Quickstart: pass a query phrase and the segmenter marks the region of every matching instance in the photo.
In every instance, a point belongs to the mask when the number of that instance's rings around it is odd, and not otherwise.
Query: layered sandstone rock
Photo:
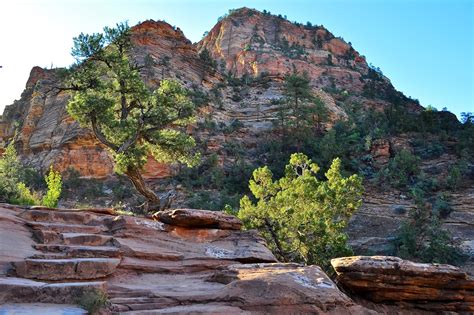
[[[333,259],[331,262],[337,274],[337,283],[353,294],[377,302],[386,302],[406,304],[423,309],[437,312],[441,311],[474,312],[474,280],[458,268],[449,265],[416,263],[395,257],[385,256],[356,256]]]
[[[5,263],[5,272],[0,275],[0,304],[8,302],[8,310],[23,309],[30,311],[41,308],[62,309],[58,305],[48,306],[24,303],[43,303],[66,304],[77,303],[84,294],[103,292],[109,295],[109,310],[113,313],[142,314],[148,312],[159,313],[221,313],[240,314],[266,312],[275,313],[295,312],[299,313],[368,314],[368,310],[356,304],[338,289],[319,267],[277,263],[275,258],[266,246],[262,238],[253,231],[240,231],[240,221],[228,215],[206,211],[183,209],[172,211],[162,216],[164,222],[137,217],[117,216],[106,210],[90,209],[94,211],[67,209],[24,208],[2,204],[0,208],[0,222],[7,222],[10,226],[8,233],[11,239],[18,239],[18,244],[3,240],[0,261]],[[6,306],[0,306],[0,312],[7,310]],[[15,251],[27,246],[29,250]]]
[[[224,214],[220,212],[203,210],[199,211],[191,209],[171,209],[173,210],[168,210],[157,212],[153,217],[162,222],[184,227],[215,228],[225,230],[240,230],[242,226],[242,222],[234,216]]]
[[[364,58],[347,43],[340,38],[336,38],[323,27],[306,27],[292,23],[282,18],[244,8],[235,11],[220,21],[198,44],[192,44],[179,29],[161,21],[146,21],[132,28],[132,56],[138,64],[143,65],[142,76],[149,86],[157,87],[162,78],[173,78],[196,92],[207,96],[199,109],[200,120],[211,120],[222,130],[211,131],[196,127],[192,131],[200,143],[206,143],[205,154],[217,153],[224,164],[229,160],[223,147],[226,142],[239,142],[247,149],[246,158],[251,160],[256,147],[267,132],[272,130],[278,117],[278,106],[275,102],[282,97],[283,77],[294,70],[308,73],[314,93],[322,99],[329,111],[331,119],[325,128],[330,127],[336,119],[345,119],[346,114],[341,107],[341,93],[350,96],[350,100],[367,106],[384,108],[387,104],[384,100],[364,98],[362,92],[365,84],[373,80],[366,76],[369,70]],[[57,93],[56,88],[62,85],[59,69],[48,70],[36,67],[32,70],[21,99],[6,108],[0,122],[0,144],[9,142],[18,128],[16,142],[18,151],[24,161],[45,172],[52,163],[60,172],[73,167],[83,176],[101,178],[113,174],[113,166],[110,157],[89,131],[83,129],[68,116],[65,108],[70,96],[66,92]],[[150,159],[146,167],[145,178],[162,178],[176,175],[177,168]],[[246,74],[255,78],[243,86],[229,85],[224,75],[229,73],[238,78]],[[198,56],[206,48],[219,65],[214,69]],[[222,129],[237,121],[243,124],[239,131],[225,134]],[[384,77],[376,82],[384,89],[395,91],[388,80]],[[329,55],[332,61],[328,62]]]

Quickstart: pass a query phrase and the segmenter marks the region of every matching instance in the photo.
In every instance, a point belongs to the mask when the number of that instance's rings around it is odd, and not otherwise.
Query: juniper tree
[[[194,106],[188,96],[187,90],[176,81],[162,80],[159,87],[154,90],[146,86],[140,73],[142,67],[129,55],[132,48],[130,29],[126,23],[122,23],[113,28],[105,27],[103,33],[81,34],[75,38],[72,53],[77,63],[72,66],[66,89],[72,93],[72,97],[67,106],[68,113],[84,127],[90,128],[99,142],[107,148],[115,163],[115,172],[126,174],[138,192],[146,198],[150,209],[158,208],[161,200],[144,182],[141,172],[150,154],[159,162],[173,163],[178,162],[193,165],[198,161],[198,155],[192,152],[196,141],[185,132],[185,127],[194,120]]]
[[[292,135],[299,136],[307,136],[310,131],[320,131],[322,123],[327,120],[327,110],[322,100],[317,96],[312,93],[310,85],[310,80],[305,72],[301,75],[295,72],[286,76],[283,92],[285,97],[281,103],[279,110],[279,117],[284,134],[288,128],[292,131]]]
[[[325,174],[327,181],[320,181],[316,175],[319,171],[319,166],[301,153],[291,154],[290,162],[285,169],[285,176],[275,181],[272,173],[267,166],[256,169],[249,183],[249,187],[254,197],[255,202],[245,195],[240,201],[240,209],[237,216],[242,219],[246,228],[259,230],[278,259],[285,261],[303,262],[307,264],[317,264],[327,271],[331,271],[330,262],[331,258],[346,256],[352,253],[347,243],[347,237],[345,230],[351,216],[361,205],[363,192],[362,179],[356,175],[344,178],[341,174],[341,159],[334,159],[329,170]]]

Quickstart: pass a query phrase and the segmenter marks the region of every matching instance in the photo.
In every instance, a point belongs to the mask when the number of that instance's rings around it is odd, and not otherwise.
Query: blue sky
[[[458,115],[464,111],[474,111],[474,58],[473,54],[474,44],[474,0],[356,0],[228,1],[218,0],[196,1],[186,0],[164,1],[140,0],[136,1],[112,0],[29,0],[0,0],[0,63],[3,67],[0,71],[0,112],[15,99],[19,99],[31,68],[36,65],[44,67],[69,65],[72,61],[70,54],[72,38],[82,32],[99,32],[103,26],[126,20],[132,25],[147,19],[162,19],[181,28],[187,37],[194,42],[200,40],[204,32],[210,30],[219,17],[230,9],[245,6],[284,15],[290,20],[304,23],[309,20],[314,24],[322,24],[337,36],[341,36],[349,42],[374,65],[380,67],[396,88],[406,95],[420,100],[423,106],[431,105],[440,109],[444,107]]]

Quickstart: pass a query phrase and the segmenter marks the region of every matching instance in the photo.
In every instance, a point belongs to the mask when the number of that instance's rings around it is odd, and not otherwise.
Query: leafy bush
[[[408,220],[402,224],[397,237],[394,242],[395,246],[395,254],[401,258],[430,263],[444,263],[457,265],[463,262],[465,258],[461,250],[454,243],[448,231],[442,229],[439,216],[436,212],[432,212],[429,204],[419,200],[416,208],[411,212]]]
[[[449,189],[453,190],[453,191],[457,189],[461,186],[463,178],[465,177],[465,175],[468,171],[468,165],[467,160],[463,158],[460,160],[455,164],[450,167],[448,171],[448,175],[446,179],[446,183]]]
[[[391,159],[387,167],[381,170],[381,174],[380,174],[383,178],[387,179],[389,183],[395,187],[400,188],[406,188],[408,184],[414,181],[414,177],[420,173],[419,165],[420,159],[406,150],[401,150],[395,157]]]
[[[319,181],[316,176],[320,168],[302,153],[291,154],[290,162],[285,169],[285,176],[277,180],[273,180],[273,174],[267,166],[255,170],[249,184],[250,189],[255,198],[256,202],[245,196],[241,199],[238,217],[242,219],[246,228],[251,229],[256,228],[262,233],[271,249],[280,260],[302,262],[309,264],[317,264],[327,271],[331,273],[330,259],[351,254],[351,250],[347,243],[347,236],[344,231],[349,219],[362,203],[361,198],[363,189],[361,179],[356,174],[344,179],[340,173],[341,163],[340,159],[335,159],[326,174],[327,181]]]
[[[100,310],[106,306],[108,302],[108,298],[107,294],[102,291],[98,290],[89,290],[85,292],[78,298],[77,303],[79,305],[86,310],[89,314],[93,315],[98,314]]]
[[[33,178],[37,175],[33,175],[34,171],[31,169],[24,167],[18,158],[13,142],[7,146],[3,156],[0,159],[0,199],[14,204],[25,205],[37,205],[41,204],[39,195],[28,188],[25,183],[25,179]]]
[[[18,196],[18,184],[21,179],[22,166],[17,156],[15,148],[13,142],[7,146],[3,156],[0,159],[0,196],[7,200]]]
[[[434,141],[430,142],[431,141],[426,141],[423,139],[417,139],[413,141],[412,145],[414,146],[415,154],[423,159],[428,159],[437,158],[441,156],[445,151],[445,148],[442,143]]]
[[[61,174],[54,170],[51,165],[49,173],[46,177],[45,175],[45,179],[48,189],[46,194],[42,200],[42,205],[52,208],[57,207],[59,198],[61,194],[62,188],[62,181]]]
[[[433,211],[435,215],[437,215],[441,218],[447,218],[453,210],[451,205],[448,200],[447,196],[443,194],[441,194],[437,196],[433,206]]]
[[[40,205],[41,201],[40,197],[37,193],[33,192],[29,191],[31,190],[23,183],[21,182],[17,184],[17,190],[16,195],[9,200],[12,204],[25,205]]]

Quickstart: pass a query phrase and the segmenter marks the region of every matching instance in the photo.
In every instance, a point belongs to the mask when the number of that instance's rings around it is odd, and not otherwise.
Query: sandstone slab
[[[474,280],[458,268],[450,265],[417,263],[390,256],[355,256],[333,259],[331,262],[337,274],[337,282],[346,289],[356,295],[377,302],[407,303],[415,307],[432,311],[453,311],[470,312],[474,311]]]
[[[158,220],[167,224],[191,228],[213,228],[225,230],[240,230],[242,225],[241,221],[234,216],[228,215],[224,213],[216,211],[189,209],[173,209],[171,210],[167,210],[155,213],[153,217]]]
[[[219,273],[214,274],[210,280],[227,284],[219,294],[218,300],[228,301],[233,306],[237,306],[250,312],[291,313],[299,314],[308,313],[361,314],[370,314],[368,310],[355,304],[352,300],[342,293],[326,274],[317,266],[304,266],[296,264],[265,263],[261,264],[234,265]]]
[[[69,259],[26,259],[23,261],[14,263],[15,272],[17,276],[30,279],[51,280],[73,279],[78,280],[84,280],[100,278],[104,277],[113,273],[120,262],[120,259],[110,258],[71,258]]]
[[[97,292],[98,291],[106,292],[107,287],[106,282],[78,282],[56,283],[49,283],[20,278],[10,277],[5,278],[0,278],[0,305],[6,303],[35,303],[39,302],[46,303],[56,303],[61,304],[76,303],[78,298],[84,293],[93,291]]]
[[[27,315],[31,314],[40,315],[86,315],[87,311],[75,305],[59,304],[35,303],[7,303],[9,304],[0,305],[0,314],[4,314]]]

